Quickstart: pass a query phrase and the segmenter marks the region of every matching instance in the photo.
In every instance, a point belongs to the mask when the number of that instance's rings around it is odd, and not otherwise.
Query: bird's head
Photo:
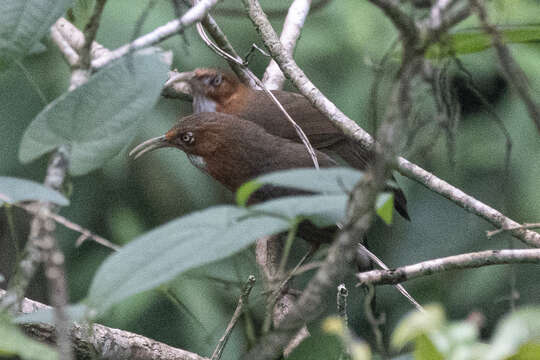
[[[233,73],[221,69],[205,68],[198,68],[193,71],[181,73],[175,78],[188,83],[193,97],[194,113],[205,112],[227,112],[222,109],[230,103],[233,98],[235,103],[242,92],[248,89]]]

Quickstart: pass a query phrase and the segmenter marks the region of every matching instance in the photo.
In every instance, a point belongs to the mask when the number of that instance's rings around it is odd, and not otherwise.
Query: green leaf
[[[36,47],[40,39],[44,37],[48,33],[50,28],[65,12],[72,4],[74,0],[4,0],[0,2],[0,63],[6,63],[15,60],[24,56]]]
[[[344,195],[307,195],[305,196],[296,196],[277,198],[248,208],[251,213],[261,213],[283,218],[292,221],[299,217],[308,219],[316,225],[322,227],[333,225],[343,219],[345,212],[348,196]]]
[[[30,313],[21,314],[15,318],[15,323],[19,324],[32,323],[45,323],[51,325],[55,325],[54,314],[54,308],[45,308],[34,312]],[[68,316],[71,321],[80,321],[88,318],[92,318],[94,314],[92,314],[91,310],[84,304],[76,304],[74,305],[70,305],[66,307],[66,311]]]
[[[3,202],[14,203],[22,201],[35,200],[49,201],[62,206],[66,206],[69,205],[69,201],[60,193],[34,181],[11,177],[0,176],[0,206],[2,206]]]
[[[392,193],[382,193],[377,197],[376,206],[376,212],[379,217],[388,225],[392,224],[393,217],[394,201],[394,197]]]
[[[119,152],[132,138],[145,112],[149,111],[157,101],[163,84],[166,79],[168,66],[162,59],[162,53],[154,49],[136,53],[131,56],[120,59],[91,77],[88,82],[70,92],[64,94],[47,106],[33,121],[24,133],[19,152],[19,157],[22,162],[27,163],[63,144],[69,144],[71,148],[71,162],[70,173],[74,175],[82,175],[100,167]]]
[[[258,184],[270,184],[278,186],[289,187],[317,193],[332,194],[337,194],[350,193],[356,184],[363,176],[362,172],[351,168],[341,167],[335,167],[321,169],[307,168],[293,169],[274,172],[264,175],[254,180]],[[252,187],[255,185],[247,183],[242,186],[239,190],[246,194],[242,195],[248,197],[254,191],[259,188],[255,188],[250,194],[248,189],[241,189],[245,186]]]
[[[508,360],[536,360],[540,358],[540,345],[539,341],[534,343],[526,343],[521,346],[518,351],[515,355],[508,358]]]
[[[415,360],[444,360],[443,355],[439,352],[435,346],[431,341],[427,335],[423,334],[416,338],[415,342],[414,357]]]
[[[500,321],[495,331],[492,341],[492,345],[485,359],[490,360],[502,359],[517,353],[521,346],[528,343],[540,343],[540,307],[527,307],[518,310],[508,315]]]
[[[485,33],[483,29],[476,29],[460,31],[450,35],[445,42],[436,44],[429,48],[426,54],[427,58],[440,58],[449,56],[453,54],[460,55],[478,52],[488,49],[492,46],[492,41],[491,36]],[[536,42],[540,41],[540,25],[521,25],[515,26],[498,27],[505,43],[510,44]]]
[[[239,206],[244,207],[246,206],[247,202],[252,194],[265,184],[263,184],[257,181],[255,181],[257,180],[253,180],[245,183],[237,190],[236,195],[236,202]]]
[[[87,304],[101,313],[111,306],[130,296],[156,287],[173,279],[183,272],[219,259],[224,258],[244,248],[262,236],[282,232],[288,228],[289,222],[283,219],[266,216],[249,216],[249,210],[230,206],[218,206],[174,220],[139,237],[105,260],[97,272],[92,282],[87,300]]]
[[[23,334],[17,327],[11,324],[8,318],[4,315],[0,313],[0,357],[5,356],[17,356],[23,359],[34,360],[53,360],[58,358],[56,351],[51,347],[43,344],[31,339]]]
[[[426,335],[433,331],[441,328],[445,323],[445,316],[443,308],[438,305],[429,305],[424,307],[425,312],[414,311],[410,313],[398,323],[391,337],[391,347],[397,350],[401,349],[408,343],[423,335]]]

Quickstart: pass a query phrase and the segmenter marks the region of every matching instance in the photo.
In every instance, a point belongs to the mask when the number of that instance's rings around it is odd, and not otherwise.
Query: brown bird
[[[245,85],[232,73],[217,69],[197,69],[192,72],[186,72],[182,78],[189,83],[193,98],[193,113],[208,112],[217,112],[235,115],[258,124],[270,134],[300,143],[301,141],[293,127],[264,91],[255,90]],[[271,91],[290,115],[303,130],[314,148],[330,155],[337,155],[351,166],[364,171],[374,159],[374,155],[372,151],[365,149],[351,141],[322,114],[303,96],[299,94],[285,91]],[[409,221],[406,204],[406,199],[402,191],[397,188],[392,188],[394,195],[394,205],[399,214]]]
[[[130,153],[135,159],[152,150],[167,147],[175,147],[185,152],[195,165],[234,192],[244,183],[266,173],[284,169],[313,167],[312,159],[301,144],[269,134],[261,127],[254,123],[233,115],[218,113],[200,113],[182,118],[164,135],[150,139],[138,145]],[[322,229],[316,227],[310,223],[305,222],[300,225],[298,232],[299,236],[313,243],[330,243],[337,228],[334,226]],[[265,185],[251,196],[249,205],[277,197],[310,193],[294,189]],[[335,161],[322,152],[315,151],[320,167],[329,167],[336,166]]]

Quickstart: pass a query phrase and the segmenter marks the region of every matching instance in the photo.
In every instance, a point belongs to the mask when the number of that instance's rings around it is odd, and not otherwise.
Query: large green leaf
[[[162,59],[162,54],[154,48],[119,60],[92,76],[89,81],[76,89],[61,96],[46,107],[33,121],[24,133],[19,152],[19,157],[22,162],[29,162],[63,144],[69,144],[71,148],[71,161],[70,174],[81,175],[98,168],[118,153],[134,135],[143,114],[151,109],[157,101],[163,84],[166,79],[168,66]]]
[[[483,29],[479,29],[466,30],[460,31],[450,35],[443,43],[438,43],[429,48],[427,55],[428,58],[439,58],[449,56],[453,54],[460,55],[478,52],[488,49],[492,46],[492,40],[491,36],[485,33]],[[509,44],[518,43],[540,42],[540,25],[522,25],[520,26],[512,26],[500,27],[499,30],[505,42]]]
[[[53,360],[58,358],[57,353],[50,347],[29,338],[22,333],[16,326],[12,325],[7,317],[0,313],[0,357],[6,357],[17,356],[23,359],[34,360]]]
[[[90,288],[87,303],[101,313],[110,306],[132,295],[151,289],[171,280],[186,270],[226,257],[244,248],[262,236],[283,231],[288,228],[289,222],[283,219],[267,216],[247,217],[249,210],[230,206],[219,206],[202,211],[174,220],[139,237],[108,258],[97,271]]]
[[[489,352],[485,356],[485,360],[493,360],[504,359],[511,355],[516,354],[523,345],[530,343],[540,343],[540,307],[529,307],[520,309],[510,314],[503,319],[496,328],[495,333],[492,339],[492,345]]]
[[[309,219],[317,225],[326,226],[334,224],[343,217],[347,199],[346,195],[318,195],[280,198],[247,208],[231,206],[218,206],[177,219],[155,229],[137,238],[107,259],[99,269],[92,283],[87,301],[90,307],[102,312],[112,305],[132,295],[151,289],[169,281],[185,271],[231,255],[237,252],[264,236],[286,231],[297,217]]]
[[[5,202],[12,203],[31,200],[39,200],[52,202],[59,205],[65,206],[69,204],[69,201],[63,195],[56,191],[46,187],[40,183],[18,178],[0,176],[0,207]]]
[[[64,13],[72,4],[74,0],[2,0],[0,3],[0,63],[5,63],[22,57],[28,53],[38,45],[39,40],[47,34],[50,28]]]

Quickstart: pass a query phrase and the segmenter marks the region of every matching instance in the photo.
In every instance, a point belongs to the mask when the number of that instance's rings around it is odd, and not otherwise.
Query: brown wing
[[[316,109],[312,106],[306,98],[299,94],[283,91],[273,91],[273,93],[290,115],[306,134],[314,147],[318,149],[322,149],[343,139],[343,134],[333,126],[331,122],[327,119]],[[253,91],[248,95],[250,98],[243,109],[238,115],[254,122],[261,126],[268,132],[274,135],[292,140],[296,142],[301,142],[294,128],[282,113],[278,111],[277,106],[267,95],[261,93],[261,91]]]

